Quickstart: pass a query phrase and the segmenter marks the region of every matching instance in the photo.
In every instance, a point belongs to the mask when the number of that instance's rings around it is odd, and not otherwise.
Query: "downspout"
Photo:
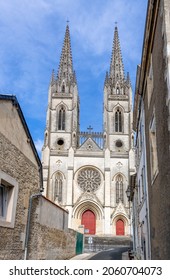
[[[42,193],[38,193],[36,194],[32,194],[29,199],[28,217],[27,219],[26,230],[25,244],[24,247],[24,260],[27,260],[28,246],[29,237],[30,231],[30,223],[31,217],[32,203],[33,199],[38,197],[42,196]]]
[[[30,225],[31,217],[32,205],[33,199],[37,198],[38,197],[42,196],[43,189],[43,185],[42,170],[42,166],[40,163],[39,168],[39,172],[40,188],[40,192],[35,194],[32,194],[29,199],[28,215],[27,219],[26,230],[25,238],[24,251],[24,260],[27,260],[28,250],[28,246],[30,231]]]

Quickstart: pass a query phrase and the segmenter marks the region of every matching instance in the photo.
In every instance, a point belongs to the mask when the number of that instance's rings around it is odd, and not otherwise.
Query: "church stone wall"
[[[57,203],[57,195],[55,199],[53,196],[55,186],[52,178],[56,171],[60,171],[64,176],[64,182],[62,182],[63,191],[61,205],[69,211],[69,226],[77,230],[82,221],[83,213],[87,210],[91,211],[95,216],[96,229],[90,232],[98,234],[115,234],[115,219],[119,215],[120,220],[123,214],[128,221],[127,204],[127,199],[125,193],[127,187],[129,175],[129,157],[131,130],[131,91],[130,80],[124,76],[123,64],[120,46],[117,25],[115,28],[113,50],[109,76],[106,78],[104,88],[104,99],[103,116],[104,120],[103,127],[104,128],[103,135],[96,133],[97,137],[95,137],[95,133],[89,128],[89,134],[85,133],[80,136],[82,145],[79,147],[76,142],[76,137],[79,136],[79,113],[77,83],[74,79],[75,75],[72,63],[68,64],[68,60],[72,62],[71,53],[71,48],[69,32],[69,28],[67,25],[65,36],[65,42],[62,51],[58,74],[56,80],[52,77],[51,89],[53,93],[50,97],[50,106],[48,106],[47,117],[48,122],[47,129],[50,139],[45,145],[49,145],[50,153],[43,153],[43,157],[49,157],[43,161],[47,163],[48,173],[45,165],[44,167],[45,173],[44,180],[46,184],[48,197]],[[87,168],[100,171],[101,177],[100,187],[94,187],[94,177],[90,175],[84,176],[83,174],[78,184],[77,177],[82,168]],[[58,117],[57,107],[60,103],[66,106],[66,113],[62,120],[65,125],[65,130],[56,130],[56,126]],[[124,176],[123,185],[117,183],[117,194],[116,193],[116,183],[113,177],[119,173]],[[66,142],[59,148],[56,144],[58,138],[62,138]],[[114,118],[117,108],[120,108],[119,120]],[[104,147],[99,148],[97,140],[104,142]],[[122,208],[119,207],[123,196],[119,194],[124,191],[124,200],[122,204]],[[83,180],[85,187],[80,188],[81,180]],[[125,234],[129,233],[126,222]],[[117,140],[122,141],[123,145],[120,142],[115,145]],[[58,90],[53,90],[54,84]],[[117,204],[115,200],[116,194],[117,196]],[[114,220],[111,218],[114,213]],[[116,127],[119,123],[119,129]],[[65,84],[65,88],[61,87]],[[117,132],[114,130],[122,130]],[[90,170],[88,174],[92,174]],[[86,177],[85,181],[82,177]]]
[[[23,259],[24,253],[25,230],[26,228],[29,199],[30,195],[39,191],[39,179],[38,166],[35,165],[15,146],[0,132],[0,168],[5,174],[10,176],[16,180],[18,184],[18,191],[16,211],[15,222],[13,228],[5,227],[0,226],[0,259]]]

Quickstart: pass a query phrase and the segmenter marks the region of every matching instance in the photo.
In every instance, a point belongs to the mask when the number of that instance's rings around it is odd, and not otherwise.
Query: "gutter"
[[[26,230],[25,242],[24,247],[24,260],[27,260],[28,252],[28,247],[30,231],[31,214],[32,210],[32,205],[33,199],[37,198],[42,196],[42,193],[44,189],[43,188],[43,180],[42,169],[42,165],[40,161],[39,160],[40,165],[39,163],[39,176],[40,188],[39,193],[32,194],[29,199],[28,215],[27,219]]]
[[[29,237],[30,233],[30,225],[31,217],[32,205],[33,199],[37,198],[38,197],[42,196],[42,195],[41,191],[40,193],[34,194],[31,195],[29,199],[28,217],[27,219],[26,230],[26,234],[24,248],[24,260],[27,260],[28,250]]]

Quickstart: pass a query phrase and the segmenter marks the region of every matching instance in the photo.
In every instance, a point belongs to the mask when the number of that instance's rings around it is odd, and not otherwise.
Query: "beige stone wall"
[[[170,134],[168,128],[169,111],[167,102],[169,93],[167,85],[168,79],[167,80],[168,58],[166,53],[167,47],[166,35],[167,35],[165,26],[169,26],[168,15],[170,6],[169,5],[169,1],[158,1],[154,0],[154,4],[150,3],[148,16],[147,19],[147,27],[144,40],[144,52],[142,60],[142,71],[140,85],[141,83],[141,93],[144,97],[145,121],[146,149],[147,171],[149,202],[150,226],[151,258],[157,260],[164,260],[170,258],[170,244],[169,239],[170,225],[170,221],[169,217],[170,213],[170,191],[169,193],[170,171],[169,165],[170,159],[169,147],[170,139]],[[150,135],[151,125],[153,121],[153,117],[156,120],[155,125],[156,145],[157,146],[154,152],[157,158],[157,171],[153,177],[152,168],[152,148],[150,144]],[[149,76],[150,64],[152,63],[153,83],[153,91],[145,90],[144,86]],[[165,6],[167,16],[165,16],[165,23],[164,20]]]
[[[14,228],[4,227],[0,227],[0,259],[4,259],[8,260],[13,259],[24,259],[24,247],[27,218],[29,202],[29,198],[31,194],[38,193],[39,189],[39,180],[38,167],[36,166],[28,159],[7,139],[0,132],[0,166],[2,171],[15,179],[18,183],[18,192],[16,214]],[[30,235],[28,253],[28,259],[65,259],[70,258],[75,255],[76,232],[72,230],[67,230],[68,220],[68,213],[44,198],[40,198],[35,200],[34,198],[31,218]]]
[[[53,204],[44,197],[41,197],[34,199],[33,203],[31,219],[30,236],[28,246],[28,259],[53,260],[68,259],[75,255],[76,239],[76,232],[73,230],[69,230],[65,228],[65,231],[61,230],[61,225],[67,217],[66,217],[61,221],[64,214],[69,215],[66,211],[62,210],[56,205]],[[50,220],[47,221],[42,215],[44,212],[44,217],[46,212]],[[58,224],[57,220],[61,220]],[[53,217],[52,220],[51,219],[50,217]],[[55,221],[54,219],[55,215]]]
[[[0,169],[5,173],[13,178],[18,184],[18,194],[17,199],[16,214],[15,219],[14,228],[4,227],[0,227],[0,259],[23,259],[23,252],[25,237],[25,230],[27,219],[29,200],[30,195],[39,191],[39,179],[38,166],[35,165],[15,146],[0,132]]]
[[[31,161],[35,164],[37,164],[36,160],[31,147],[30,145],[30,141],[27,136],[24,129],[23,125],[21,123],[20,117],[19,117],[17,109],[14,105],[12,105],[11,101],[1,100],[0,105],[0,121],[1,119],[0,128],[0,132],[14,145]]]

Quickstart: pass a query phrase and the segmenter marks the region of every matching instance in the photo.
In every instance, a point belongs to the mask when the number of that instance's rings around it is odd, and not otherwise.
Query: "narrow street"
[[[122,260],[122,254],[123,252],[127,252],[129,248],[130,247],[115,247],[115,248],[100,252],[93,256],[94,257],[89,258],[89,260]]]

